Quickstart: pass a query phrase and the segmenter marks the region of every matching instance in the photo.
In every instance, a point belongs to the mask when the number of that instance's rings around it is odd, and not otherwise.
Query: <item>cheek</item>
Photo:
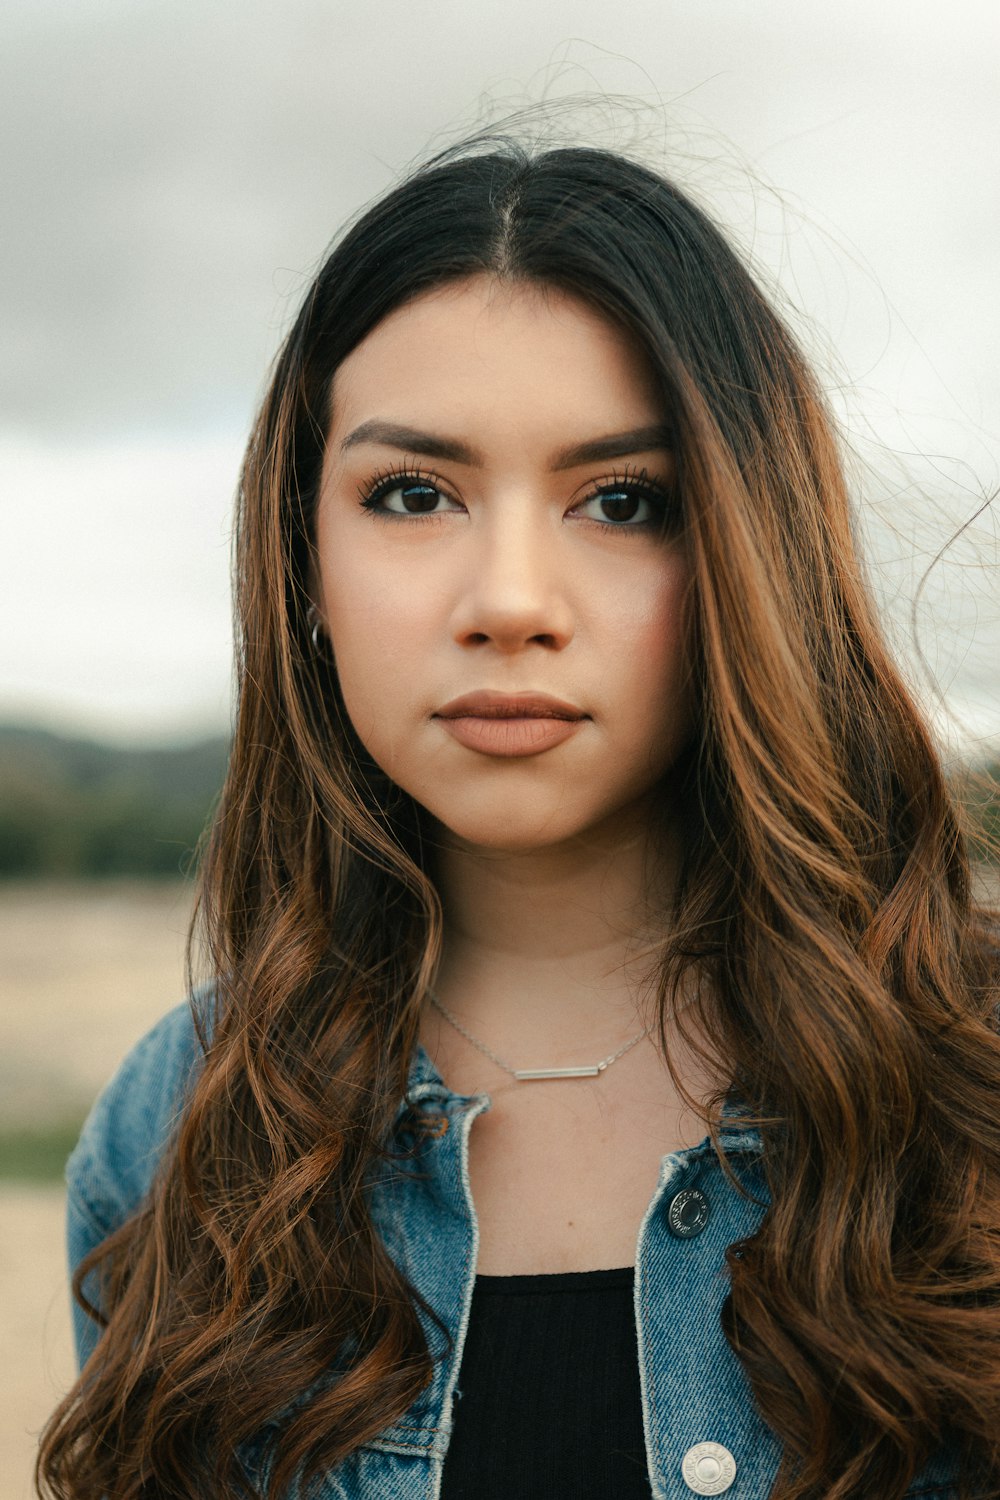
[[[693,696],[692,661],[693,636],[689,569],[679,558],[677,564],[646,597],[645,606],[634,621],[631,681],[635,701],[645,706],[647,722],[657,739],[664,733],[673,744],[687,733],[693,718]]]
[[[419,661],[427,656],[428,600],[407,584],[406,576],[380,577],[377,568],[367,566],[356,549],[350,566],[338,570],[334,581],[325,581],[321,572],[321,595],[333,654],[345,704],[359,734],[366,740],[381,720],[388,727],[393,702],[405,701],[407,685],[412,692]]]
[[[636,668],[641,677],[660,682],[671,682],[688,671],[690,622],[690,571],[682,555],[671,560],[668,568],[657,573],[647,589],[636,589],[634,593],[635,605],[631,634],[635,644]]]

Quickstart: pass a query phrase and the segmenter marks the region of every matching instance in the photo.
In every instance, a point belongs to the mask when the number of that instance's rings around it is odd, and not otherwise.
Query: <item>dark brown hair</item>
[[[677,436],[679,483],[694,577],[699,733],[671,777],[685,786],[682,874],[658,951],[657,996],[664,1016],[679,983],[697,981],[699,1026],[731,1070],[705,1117],[712,1130],[723,1091],[735,1090],[762,1129],[772,1203],[755,1235],[731,1247],[724,1330],[785,1453],[774,1500],[896,1500],[940,1441],[953,1441],[966,1469],[1000,1481],[1000,1051],[995,930],[973,900],[964,837],[931,740],[885,646],[854,546],[840,456],[816,383],[787,329],[717,228],[666,180],[617,154],[578,147],[532,153],[502,138],[438,157],[368,210],[325,261],[280,355],[244,461],[238,519],[239,707],[228,777],[203,864],[200,904],[218,1002],[201,1072],[147,1203],[82,1265],[104,1274],[101,1344],[44,1434],[39,1481],[65,1500],[244,1493],[234,1450],[300,1398],[273,1429],[273,1492],[334,1465],[405,1412],[428,1382],[431,1365],[412,1290],[378,1239],[365,1189],[389,1142],[417,1034],[419,1010],[441,959],[442,911],[427,861],[419,808],[369,758],[347,719],[335,675],[311,648],[307,616],[314,513],[333,376],[340,362],[386,314],[426,288],[482,272],[555,286],[582,297],[634,337],[658,373]],[[335,1384],[319,1380],[346,1348],[351,1354]]]

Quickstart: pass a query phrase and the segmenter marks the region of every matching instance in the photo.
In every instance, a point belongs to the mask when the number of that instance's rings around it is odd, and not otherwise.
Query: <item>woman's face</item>
[[[357,735],[380,767],[459,840],[498,850],[528,850],[619,827],[673,764],[690,730],[689,643],[685,606],[690,568],[676,519],[672,459],[662,403],[643,355],[627,336],[574,296],[532,284],[502,284],[483,274],[421,295],[381,322],[337,369],[318,511],[316,601],[329,635],[344,700]],[[491,721],[477,716],[440,717],[457,698],[485,691],[498,695],[548,694],[580,718]]]

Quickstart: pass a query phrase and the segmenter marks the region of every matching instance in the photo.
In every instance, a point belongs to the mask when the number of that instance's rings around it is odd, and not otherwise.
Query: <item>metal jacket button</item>
[[[667,1223],[671,1233],[679,1238],[689,1238],[700,1234],[707,1225],[710,1215],[710,1205],[708,1199],[701,1190],[692,1187],[683,1189],[671,1199],[667,1209]]]
[[[700,1495],[715,1495],[723,1493],[732,1485],[736,1474],[735,1460],[729,1450],[718,1443],[707,1441],[692,1446],[685,1454],[682,1461],[682,1475],[689,1489]]]

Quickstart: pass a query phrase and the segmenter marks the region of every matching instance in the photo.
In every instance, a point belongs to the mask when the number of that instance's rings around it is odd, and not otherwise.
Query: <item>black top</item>
[[[456,1395],[455,1424],[444,1467],[441,1500],[553,1500],[553,1496],[572,1496],[574,1500],[651,1500],[643,1431],[633,1296],[632,1267],[579,1273],[477,1277]]]

